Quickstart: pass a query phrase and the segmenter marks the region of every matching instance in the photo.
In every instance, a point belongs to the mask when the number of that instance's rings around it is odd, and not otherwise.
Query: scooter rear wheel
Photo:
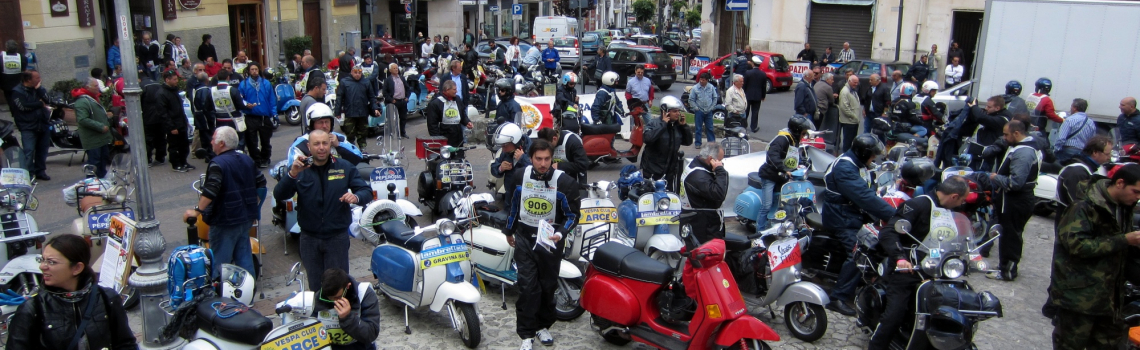
[[[295,126],[301,124],[303,116],[300,112],[299,107],[295,106],[289,108],[286,114],[286,120],[288,124]]]

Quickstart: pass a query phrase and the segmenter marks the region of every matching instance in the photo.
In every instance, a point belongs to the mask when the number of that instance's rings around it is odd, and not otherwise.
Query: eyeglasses
[[[42,257],[36,257],[36,262],[40,264],[41,265],[45,264],[51,267],[53,267],[57,265],[62,263],[62,262],[55,260],[49,259],[45,259],[41,256]]]
[[[343,291],[340,296],[334,297],[333,300],[328,300],[330,299],[323,298],[323,290],[319,291],[318,292],[318,300],[323,301],[329,303],[335,303],[335,301],[343,298]]]

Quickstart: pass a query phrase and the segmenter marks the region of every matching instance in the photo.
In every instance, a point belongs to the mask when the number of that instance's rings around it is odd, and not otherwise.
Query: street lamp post
[[[122,61],[125,86],[123,90],[130,132],[131,153],[135,160],[135,182],[136,204],[134,209],[137,220],[138,237],[134,249],[134,254],[141,260],[141,264],[129,279],[129,284],[140,296],[143,321],[143,342],[142,347],[150,349],[170,349],[180,347],[185,343],[181,338],[163,340],[160,336],[162,326],[167,323],[167,315],[158,304],[167,297],[166,288],[167,282],[166,265],[160,261],[165,250],[166,243],[154,214],[153,198],[151,192],[146,152],[143,122],[141,115],[140,95],[141,91],[138,84],[137,63],[132,59]],[[132,37],[128,17],[130,13],[127,0],[114,0],[119,36],[124,40]],[[121,45],[122,57],[134,57],[134,45]]]

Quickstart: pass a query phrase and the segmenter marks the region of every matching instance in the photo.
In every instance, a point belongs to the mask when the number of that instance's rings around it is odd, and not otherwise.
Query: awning
[[[812,0],[813,3],[824,4],[842,5],[865,6],[873,5],[875,2],[875,0]]]

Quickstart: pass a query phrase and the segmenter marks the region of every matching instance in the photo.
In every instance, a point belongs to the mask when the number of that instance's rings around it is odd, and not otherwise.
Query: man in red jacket
[[[1046,127],[1046,118],[1058,124],[1064,123],[1064,119],[1057,115],[1054,109],[1054,105],[1049,93],[1052,87],[1051,79],[1042,77],[1035,82],[1035,92],[1026,99],[1027,108],[1031,110],[1032,123],[1046,138],[1050,131]]]

